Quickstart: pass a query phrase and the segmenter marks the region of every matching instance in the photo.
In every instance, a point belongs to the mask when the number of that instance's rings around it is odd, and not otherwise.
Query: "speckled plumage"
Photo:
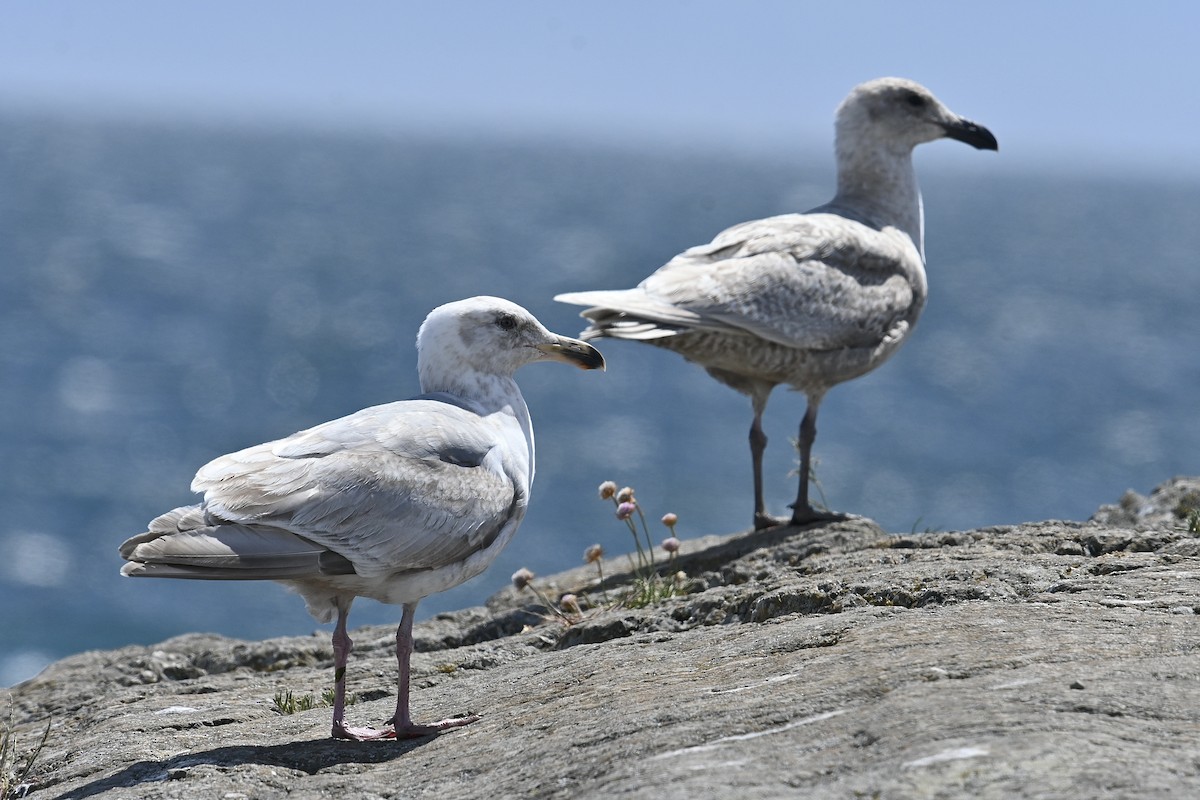
[[[372,407],[284,438],[216,458],[198,471],[191,488],[205,495],[202,504],[177,508],[153,520],[147,531],[121,544],[125,576],[223,580],[277,580],[301,593],[311,613],[320,621],[338,620],[333,639],[337,671],[333,733],[342,738],[420,735],[472,722],[478,717],[451,719],[429,726],[412,725],[408,704],[408,661],[413,613],[420,598],[452,587],[482,572],[514,535],[526,511],[534,472],[534,439],[528,411],[513,374],[521,365],[555,359],[587,368],[603,368],[603,357],[589,344],[550,333],[526,309],[499,298],[477,297],[435,308],[418,335],[418,369],[424,394],[413,399]],[[345,628],[350,605],[358,595],[405,606],[397,636],[399,693],[391,732],[343,725],[344,671],[351,644]]]
[[[750,397],[755,412],[750,434],[755,486],[755,527],[777,524],[766,512],[762,494],[761,456],[766,443],[760,424],[769,393],[781,383],[806,393],[809,404],[801,430],[801,482],[791,522],[801,524],[829,516],[815,511],[808,502],[808,479],[817,408],[830,387],[865,374],[887,360],[907,338],[925,305],[927,288],[924,266],[922,206],[911,156],[914,146],[943,137],[957,138],[978,148],[996,149],[996,141],[989,131],[950,112],[926,88],[905,79],[884,78],[856,86],[837,111],[838,192],[831,202],[804,214],[788,214],[739,224],[720,233],[711,243],[689,248],[630,290],[577,292],[557,296],[557,300],[589,307],[582,314],[590,323],[582,338],[612,337],[646,342],[675,352],[707,369],[713,377]]]

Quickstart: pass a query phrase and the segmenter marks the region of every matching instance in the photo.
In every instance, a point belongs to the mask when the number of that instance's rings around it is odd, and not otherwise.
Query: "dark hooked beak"
[[[963,142],[979,149],[998,151],[998,143],[994,135],[986,128],[969,120],[960,118],[953,122],[942,124],[946,137]]]

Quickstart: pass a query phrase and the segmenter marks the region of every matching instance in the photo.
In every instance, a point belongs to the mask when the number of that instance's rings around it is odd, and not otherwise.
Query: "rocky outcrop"
[[[642,608],[602,607],[594,573],[585,568],[535,582],[551,598],[569,590],[598,604],[570,625],[547,613],[528,591],[504,590],[482,607],[441,615],[418,626],[413,707],[418,719],[478,711],[481,722],[431,739],[353,744],[329,739],[330,708],[279,713],[275,695],[318,699],[333,679],[328,634],[250,643],[205,635],[70,657],[14,690],[19,744],[33,741],[49,716],[53,729],[33,775],[32,798],[455,797],[652,798],[1103,798],[1200,796],[1200,524],[1200,479],[1176,479],[1147,497],[1131,494],[1086,522],[1046,522],[962,532],[888,535],[866,520],[687,541],[671,570],[685,571],[681,594]],[[375,627],[358,630],[348,681],[358,700],[347,716],[357,722],[382,722],[394,703],[393,630]],[[615,599],[631,576],[617,575],[603,588]]]

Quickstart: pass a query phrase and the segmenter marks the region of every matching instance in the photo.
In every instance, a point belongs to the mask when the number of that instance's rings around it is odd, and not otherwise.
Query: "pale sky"
[[[1200,130],[1200,4],[1177,2],[864,2],[621,0],[590,2],[515,0],[417,2],[281,0],[177,0],[167,3],[145,0],[4,0],[0,5],[0,107],[90,108],[110,114],[363,129],[421,129],[469,134],[491,131],[585,138],[604,143],[776,152],[794,142],[828,143],[834,106],[856,82],[892,73],[923,82],[953,109],[996,132],[1008,170],[1053,162],[1086,169],[1153,169],[1200,177],[1196,132]],[[931,158],[950,160],[971,155],[941,147]]]

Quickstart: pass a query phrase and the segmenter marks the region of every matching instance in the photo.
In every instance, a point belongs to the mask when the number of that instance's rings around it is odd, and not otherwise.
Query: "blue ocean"
[[[417,394],[414,337],[428,309],[476,293],[502,295],[530,308],[551,329],[574,336],[583,326],[576,309],[550,300],[557,292],[631,286],[673,255],[738,221],[810,208],[832,194],[832,157],[827,146],[786,154],[710,153],[503,138],[204,127],[8,113],[0,125],[0,686],[20,682],[63,655],[205,631],[255,639],[317,630],[298,598],[275,585],[123,580],[116,546],[161,512],[195,500],[188,487],[196,468],[216,456],[369,406]],[[1172,475],[1200,473],[1200,181],[1105,172],[1041,171],[1008,162],[1002,151],[945,159],[917,152],[925,203],[930,301],[913,337],[895,358],[872,375],[830,391],[823,405],[815,451],[821,498],[828,507],[869,516],[891,531],[954,530],[1048,518],[1083,519],[1130,488],[1145,492]],[[481,603],[523,565],[542,575],[576,565],[593,542],[615,555],[629,549],[628,533],[595,491],[604,479],[633,486],[652,519],[672,510],[682,538],[744,530],[750,523],[749,402],[674,355],[630,343],[601,341],[610,369],[601,375],[535,364],[519,375],[537,431],[538,471],[530,513],[514,542],[487,574],[422,604],[421,615]],[[767,412],[767,498],[780,515],[796,493],[794,438],[804,398],[778,389]],[[400,609],[359,600],[351,624],[397,623]]]

